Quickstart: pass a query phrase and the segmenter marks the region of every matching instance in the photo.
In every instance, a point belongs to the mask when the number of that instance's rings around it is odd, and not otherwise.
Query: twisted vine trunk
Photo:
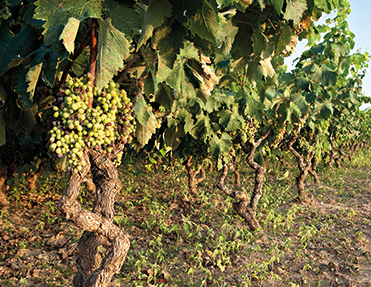
[[[307,198],[307,193],[305,188],[305,184],[308,173],[311,169],[312,164],[312,160],[314,156],[314,150],[310,151],[307,160],[299,153],[292,146],[295,141],[295,140],[291,142],[289,146],[289,150],[290,150],[297,160],[299,170],[299,174],[296,178],[296,183],[298,191],[298,197],[299,201],[305,201]]]
[[[34,190],[36,187],[36,181],[39,175],[42,173],[44,166],[45,163],[42,163],[39,167],[37,171],[33,174],[28,174],[27,176],[27,180],[29,187],[30,190]]]
[[[80,239],[77,249],[77,267],[78,271],[73,280],[75,287],[102,287],[109,286],[112,277],[115,273],[119,272],[125,260],[130,247],[130,241],[123,231],[113,223],[114,215],[114,198],[117,192],[121,188],[121,184],[118,178],[118,172],[112,161],[123,148],[123,145],[118,145],[111,154],[103,154],[88,148],[85,149],[82,160],[86,163],[80,172],[74,171],[72,172],[66,189],[58,203],[58,208],[79,228],[84,229],[84,233]],[[77,199],[79,192],[81,183],[86,183],[89,189],[93,189],[95,184],[96,199],[95,206],[93,211],[83,209]],[[100,251],[102,245],[107,248],[106,254],[101,254]],[[90,177],[92,174],[93,180]]]
[[[333,162],[334,162],[336,152],[335,151],[335,143],[333,139],[330,140],[331,144],[331,149],[329,157],[329,160],[326,165],[328,167],[332,167]]]
[[[6,197],[7,186],[6,181],[8,177],[8,173],[7,169],[2,166],[0,166],[0,203],[4,210],[5,209],[6,209],[9,204],[9,203]]]
[[[236,185],[240,185],[241,184],[240,175],[240,174],[238,170],[238,167],[235,156],[233,159],[233,171],[235,179],[235,183]]]
[[[253,193],[250,200],[248,195],[244,193],[239,191],[235,191],[227,187],[224,183],[226,177],[228,172],[228,166],[224,164],[217,186],[217,188],[223,192],[227,195],[238,200],[238,201],[233,203],[233,207],[236,212],[245,220],[251,230],[253,231],[260,227],[259,221],[256,216],[257,205],[263,193],[263,189],[264,177],[266,172],[266,168],[260,165],[254,161],[255,152],[257,148],[265,138],[267,138],[270,132],[270,129],[266,134],[257,141],[250,144],[251,146],[249,150],[247,151],[248,155],[246,161],[249,165],[249,166],[255,170],[255,182],[254,186]]]
[[[256,211],[252,208],[250,203],[249,196],[242,192],[233,190],[227,187],[224,183],[226,177],[228,172],[228,165],[224,164],[217,186],[217,188],[223,192],[227,195],[238,200],[238,201],[233,203],[233,207],[237,214],[243,218],[246,222],[250,229],[253,231],[260,227],[259,221],[257,219],[256,215]]]
[[[319,184],[321,183],[317,172],[316,171],[316,166],[315,168],[313,164],[312,163],[312,167],[310,167],[308,171],[309,171],[309,172],[312,176],[314,178],[314,182],[315,184]]]
[[[344,160],[346,154],[345,153],[341,147],[339,150],[339,155],[340,153],[339,157],[335,158],[336,167],[339,168],[341,168],[341,161]]]
[[[346,156],[348,157],[350,163],[351,161],[352,163],[353,155],[354,155],[357,143],[358,142],[354,141],[349,148],[348,152]]]
[[[193,169],[193,165],[191,161],[192,157],[187,158],[186,167],[188,174],[188,185],[189,189],[193,196],[198,197],[197,189],[197,185],[201,182],[206,178],[206,173],[204,169],[203,168],[203,163],[201,164],[199,168],[195,170]],[[199,177],[197,176],[200,175]]]

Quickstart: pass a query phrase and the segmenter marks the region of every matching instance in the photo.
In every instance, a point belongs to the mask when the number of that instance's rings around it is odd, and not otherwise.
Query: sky
[[[349,28],[355,35],[355,46],[353,51],[355,52],[359,49],[361,53],[367,52],[371,54],[371,35],[370,22],[371,0],[349,0],[351,7],[351,13],[347,19]],[[362,92],[367,96],[371,97],[371,63],[370,61],[366,76],[363,79]],[[289,71],[290,70],[292,61],[298,57],[302,52],[305,48],[306,42],[302,41],[297,44],[295,48],[296,52],[286,59],[285,62],[288,66]],[[319,23],[324,23],[326,18],[333,18],[334,14],[330,15],[324,14],[318,22]],[[363,109],[371,107],[371,104],[360,107]]]

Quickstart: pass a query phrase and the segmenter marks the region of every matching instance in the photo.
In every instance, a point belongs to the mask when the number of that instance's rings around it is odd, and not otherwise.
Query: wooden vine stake
[[[117,192],[121,189],[121,185],[118,175],[118,171],[113,161],[124,148],[124,143],[116,144],[111,153],[96,151],[87,146],[84,151],[82,159],[83,163],[83,167],[80,171],[74,170],[71,173],[67,188],[58,203],[58,208],[65,213],[67,219],[73,221],[76,226],[84,230],[77,247],[77,273],[73,280],[74,287],[101,287],[110,286],[110,282],[112,277],[115,273],[119,272],[125,260],[130,247],[130,241],[124,232],[113,222],[114,218],[114,199]],[[95,206],[93,211],[86,210],[82,208],[77,198],[80,190],[81,183],[87,184],[88,190],[95,190]],[[97,31],[97,24],[95,20],[92,20],[91,31],[91,56],[89,73],[90,81],[94,86],[95,70],[95,65],[97,54]]]

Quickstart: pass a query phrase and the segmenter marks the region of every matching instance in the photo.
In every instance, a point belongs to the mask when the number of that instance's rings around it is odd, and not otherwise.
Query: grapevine
[[[111,82],[102,89],[92,88],[86,78],[70,80],[56,94],[57,98],[51,122],[53,126],[50,131],[49,148],[54,157],[59,158],[66,159],[67,169],[75,168],[81,171],[83,163],[81,160],[85,147],[105,152],[111,152],[114,146],[120,142],[125,144],[131,141],[134,135],[135,127],[135,121],[133,115],[132,103],[124,90],[119,90],[119,85]],[[116,166],[121,162],[122,153],[120,153],[115,161]]]

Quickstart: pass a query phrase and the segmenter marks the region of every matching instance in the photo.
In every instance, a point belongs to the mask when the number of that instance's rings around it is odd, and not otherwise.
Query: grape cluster
[[[111,82],[101,90],[91,87],[91,83],[84,78],[70,80],[61,88],[57,94],[56,104],[53,108],[52,120],[51,121],[52,127],[50,131],[49,146],[51,153],[58,158],[66,157],[68,165],[67,169],[75,168],[80,171],[84,162],[80,160],[86,146],[101,152],[112,152],[114,146],[120,142],[125,144],[131,141],[135,130],[135,121],[133,115],[132,105],[124,90],[119,90],[119,85]],[[122,154],[119,154],[114,163],[118,165],[121,161]]]
[[[245,142],[253,143],[255,139],[255,135],[259,126],[259,123],[254,119],[249,119],[251,120],[246,120],[242,125],[241,129],[239,131],[240,136],[241,140],[241,143],[247,143]]]
[[[208,157],[208,148],[206,144],[203,139],[199,139],[192,142],[192,144],[191,155],[194,162],[198,164],[199,163],[201,163],[204,159]]]
[[[288,122],[286,121],[283,127],[279,129],[279,124],[277,123],[273,124],[273,131],[275,135],[275,137],[274,141],[271,146],[271,150],[273,150],[277,148],[279,144],[283,139],[286,132],[287,124]]]

